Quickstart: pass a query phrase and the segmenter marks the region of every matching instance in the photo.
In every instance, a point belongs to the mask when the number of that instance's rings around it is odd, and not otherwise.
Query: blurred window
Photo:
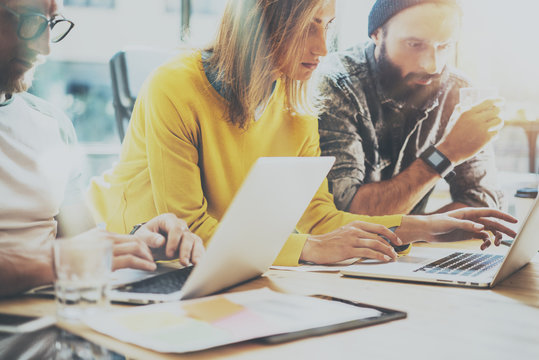
[[[64,5],[67,6],[92,7],[113,8],[115,5],[115,0],[64,0]]]
[[[196,47],[206,47],[215,36],[226,1],[218,0],[64,0],[65,8],[63,13],[75,22],[75,29],[60,43],[54,45],[48,61],[37,69],[34,85],[30,91],[62,108],[73,121],[80,143],[84,146],[87,156],[85,179],[101,172],[117,160],[120,146],[115,123],[108,61],[119,50],[128,47],[152,47],[172,49],[185,45]],[[528,21],[512,23],[510,18],[499,15],[510,13],[513,6],[511,2],[483,0],[465,2],[465,20],[462,43],[459,48],[458,65],[473,80],[480,84],[493,80],[490,85],[498,87],[502,95],[510,102],[524,101],[528,104],[537,97],[539,80],[536,64],[539,54],[523,34],[537,34],[537,24],[532,18],[539,10],[539,2],[524,0],[514,0]],[[329,40],[331,50],[342,50],[367,40],[367,20],[370,9],[375,0],[337,0],[337,20],[334,28],[336,35]],[[509,139],[520,132],[520,128],[503,132],[495,145],[500,160],[499,165],[503,170],[526,171],[526,143],[522,141],[513,142]],[[183,9],[189,9],[189,33],[182,43],[182,26],[187,20],[182,14]],[[531,117],[539,117],[539,111],[535,111]],[[475,26],[481,20],[482,27]],[[518,66],[514,54],[518,54]]]
[[[211,42],[215,36],[226,2],[222,0],[196,0],[191,2],[191,14],[189,22],[190,26],[188,42],[196,46],[205,46]]]

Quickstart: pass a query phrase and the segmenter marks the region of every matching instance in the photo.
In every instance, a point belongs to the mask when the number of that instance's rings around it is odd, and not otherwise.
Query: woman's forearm
[[[411,215],[406,215],[402,217],[401,225],[396,229],[395,234],[401,239],[404,244],[412,243],[418,241],[429,241],[428,231],[428,227],[427,225],[429,220],[429,216]]]

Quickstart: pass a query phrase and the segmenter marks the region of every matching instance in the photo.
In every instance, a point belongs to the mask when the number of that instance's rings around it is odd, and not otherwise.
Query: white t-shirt
[[[80,172],[72,170],[77,168],[77,160],[72,156],[76,153],[69,148],[77,142],[72,124],[66,116],[46,102],[32,95],[26,93],[14,95],[11,100],[0,105],[0,246],[19,244],[24,241],[33,242],[41,242],[56,236],[57,226],[55,219],[63,202],[82,197],[78,180]]]

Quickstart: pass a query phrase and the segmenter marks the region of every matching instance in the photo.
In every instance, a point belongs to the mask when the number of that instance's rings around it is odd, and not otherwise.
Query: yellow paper
[[[222,296],[216,296],[218,297],[211,298],[207,300],[199,301],[187,304],[183,304],[182,307],[190,317],[209,322],[213,322],[232,315],[244,310],[244,307],[228,300]]]

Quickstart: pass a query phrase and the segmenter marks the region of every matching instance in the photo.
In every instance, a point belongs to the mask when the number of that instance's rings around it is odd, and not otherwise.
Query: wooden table
[[[407,319],[370,327],[300,340],[277,345],[263,345],[252,341],[184,355],[158,353],[120,342],[82,326],[63,324],[59,326],[132,359],[336,359],[340,358],[393,359],[539,359],[539,256],[535,256],[530,264],[491,290],[471,289],[443,286],[369,280],[343,277],[336,273],[307,273],[271,270],[262,277],[237,287],[233,291],[253,289],[265,286],[277,291],[301,294],[321,293],[405,311],[409,314]],[[0,301],[0,311],[38,315],[54,313],[54,301],[45,299],[18,298]],[[476,247],[478,242],[442,244],[447,247]],[[508,249],[503,247],[490,251],[503,252]]]

